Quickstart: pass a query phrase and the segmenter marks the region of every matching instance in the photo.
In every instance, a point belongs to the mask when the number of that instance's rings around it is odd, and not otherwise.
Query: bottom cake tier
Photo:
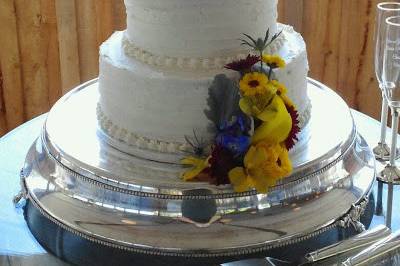
[[[358,135],[349,109],[342,99],[322,84],[309,79],[309,93],[313,108],[308,128],[310,138],[305,147],[293,158],[295,169],[292,176],[285,179],[267,194],[259,194],[255,191],[236,193],[229,187],[219,187],[202,183],[185,183],[176,178],[181,166],[147,161],[121,152],[107,144],[98,133],[95,107],[98,99],[97,84],[96,80],[81,86],[62,98],[51,110],[41,135],[31,147],[21,174],[23,193],[28,200],[25,210],[25,216],[31,230],[41,243],[57,255],[71,262],[88,265],[171,263],[201,265],[224,262],[257,256],[286,256],[292,260],[296,260],[307,252],[335,242],[363,229],[368,225],[372,215],[373,201],[369,200],[371,188],[375,179],[374,157],[363,138]],[[327,110],[335,109],[336,116],[326,117]]]

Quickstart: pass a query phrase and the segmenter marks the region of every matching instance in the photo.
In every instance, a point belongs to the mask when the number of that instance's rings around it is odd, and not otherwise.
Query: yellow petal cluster
[[[182,174],[182,176],[181,176],[184,181],[188,181],[192,180],[196,177],[203,171],[210,166],[209,162],[209,158],[205,159],[206,160],[190,156],[181,160],[181,164],[188,166],[192,166],[192,169],[189,170]]]
[[[274,68],[284,68],[286,65],[285,61],[278,55],[272,55],[266,54],[262,56],[262,61],[268,65],[269,67]]]
[[[266,193],[269,187],[275,184],[277,180],[290,174],[292,167],[286,147],[283,144],[288,137],[291,131],[293,122],[286,106],[294,106],[293,102],[287,96],[287,88],[282,84],[275,80],[268,80],[263,90],[259,89],[257,93],[247,93],[243,83],[255,79],[251,74],[259,75],[259,73],[248,73],[246,79],[244,77],[240,86],[243,96],[239,103],[241,109],[244,113],[263,122],[256,128],[252,137],[252,146],[247,153],[244,160],[244,167],[237,167],[230,171],[229,176],[235,190],[239,192],[254,188],[261,193]],[[263,56],[266,62],[273,63],[282,66],[282,63],[275,56]]]
[[[292,166],[287,149],[280,144],[271,145],[266,143],[261,142],[255,146],[252,146],[247,153],[244,159],[244,167],[236,167],[229,172],[229,178],[236,192],[243,192],[248,190],[254,188],[260,193],[266,193],[269,187],[274,186],[278,180],[288,175],[292,170]]]
[[[274,87],[270,87],[264,94],[253,96],[242,97],[239,102],[239,105],[242,111],[246,114],[252,117],[256,117],[263,112],[263,111],[268,105],[271,101],[276,95],[276,90]]]
[[[240,89],[243,96],[253,96],[263,94],[269,89],[267,88],[272,86],[270,85],[268,77],[264,73],[256,72],[251,72],[244,75],[239,84]]]

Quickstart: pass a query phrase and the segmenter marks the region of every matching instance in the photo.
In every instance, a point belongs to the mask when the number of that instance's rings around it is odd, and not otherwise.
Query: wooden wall
[[[78,84],[98,76],[98,47],[113,31],[125,28],[125,12],[123,0],[0,0],[0,136],[27,120],[47,111],[59,97]],[[325,83],[339,92],[351,106],[374,117],[379,117],[380,97],[373,73],[373,35],[375,8],[378,0],[280,0],[279,9],[279,21],[293,25],[302,33],[307,43],[311,69],[310,76]]]

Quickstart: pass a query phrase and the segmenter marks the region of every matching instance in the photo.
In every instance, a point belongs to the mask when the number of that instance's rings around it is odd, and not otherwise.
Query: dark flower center
[[[250,87],[255,88],[260,85],[259,81],[255,80],[251,80],[248,84]]]

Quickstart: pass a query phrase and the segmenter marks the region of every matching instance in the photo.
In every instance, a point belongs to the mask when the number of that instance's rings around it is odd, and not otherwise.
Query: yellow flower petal
[[[262,94],[266,92],[268,84],[268,78],[264,73],[256,72],[251,72],[246,74],[245,74],[241,80],[240,79],[239,86],[241,91],[244,96],[253,96],[257,94]]]
[[[267,193],[270,186],[274,185],[275,183],[268,182],[269,180],[269,178],[263,175],[253,175],[252,178],[254,188],[256,189],[258,193]]]
[[[243,192],[249,190],[250,186],[249,187],[248,179],[244,170],[244,168],[240,167],[236,167],[229,172],[229,178],[234,188],[235,192]]]
[[[289,153],[287,149],[281,145],[282,149],[280,154],[279,157],[281,163],[281,167],[284,171],[285,176],[289,175],[293,170],[292,162],[291,161],[289,157]]]
[[[182,178],[184,181],[188,181],[192,180],[198,176],[205,168],[203,169],[197,167],[195,168],[194,168],[182,174]]]
[[[292,170],[292,165],[286,148],[280,144],[269,144],[265,142],[260,142],[259,144],[251,147],[245,157],[244,163],[245,165],[245,169],[241,168],[236,168],[229,174],[233,185],[238,186],[237,190],[243,191],[247,185],[250,188],[255,188],[260,193],[267,193],[268,189],[276,184],[278,180],[289,175]]]
[[[263,149],[255,148],[255,153],[254,151],[253,156],[251,159],[252,164],[256,167],[250,167],[250,163],[248,166],[250,168],[259,168],[259,166],[263,164],[267,161],[268,161],[270,155],[267,153],[265,149]]]
[[[293,101],[286,95],[282,95],[279,97],[281,97],[287,107],[288,106],[293,107],[295,109],[297,109]]]
[[[285,85],[281,83],[276,80],[271,80],[270,82],[272,86],[274,86],[277,90],[278,94],[283,95],[287,93],[287,89]]]
[[[280,97],[274,97],[274,99],[272,102],[258,117],[260,120],[265,121],[256,129],[252,138],[252,143],[255,144],[261,141],[264,141],[270,144],[283,142],[288,136],[291,130],[292,126],[292,120],[290,114],[289,114],[283,101]]]
[[[287,92],[288,90],[285,85],[281,83],[276,80],[272,80],[268,83],[270,84],[276,88],[278,96],[281,97],[284,102],[286,106],[291,106],[295,108],[296,110],[296,107],[292,100],[287,96]]]
[[[252,103],[249,97],[243,97],[245,98],[241,98],[239,102],[239,106],[240,108],[243,112],[244,113],[250,116],[253,116],[254,114],[254,108]]]
[[[290,160],[288,150],[282,144],[270,145],[264,142],[262,142],[257,145],[257,149],[264,149],[268,155],[268,159],[263,167],[265,175],[270,177],[276,180],[288,176],[292,171],[292,164]]]
[[[189,166],[193,166],[193,168],[183,173],[181,176],[184,181],[189,181],[194,179],[195,178],[203,171],[208,167],[209,167],[209,158],[205,159],[205,160],[190,156],[185,158],[181,160],[181,164]]]
[[[271,122],[275,120],[278,114],[278,107],[276,103],[278,100],[276,99],[274,99],[279,97],[275,96],[273,101],[272,100],[271,104],[266,107],[266,108],[256,117],[262,121],[267,122]]]
[[[202,162],[204,161],[200,159],[195,157],[194,157],[191,156],[187,157],[181,160],[181,164],[186,165],[196,165],[200,163],[201,162]]]
[[[278,55],[270,55],[266,54],[262,56],[262,61],[267,64],[267,65],[272,66],[275,68],[284,68],[286,65],[285,61]]]
[[[267,88],[266,92],[262,94],[258,94],[254,96],[248,96],[242,97],[240,101],[239,100],[239,105],[242,111],[246,114],[253,117],[256,117],[261,114],[270,103],[275,96],[276,98],[276,91],[275,87],[271,88],[273,89]]]
[[[256,147],[255,146],[251,146],[247,152],[244,158],[244,163],[247,168],[251,163],[253,160],[255,156],[256,151]]]

